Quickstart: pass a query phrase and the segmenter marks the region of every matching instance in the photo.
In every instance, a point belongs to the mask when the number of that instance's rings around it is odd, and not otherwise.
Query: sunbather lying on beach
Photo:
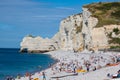
[[[113,78],[113,79],[116,78],[120,78],[120,70],[118,70],[117,73],[118,74],[110,75],[110,73],[107,74],[107,76]]]

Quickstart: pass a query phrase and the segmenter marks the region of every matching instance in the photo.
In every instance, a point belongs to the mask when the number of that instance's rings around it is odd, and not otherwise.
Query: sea
[[[34,73],[45,69],[49,67],[49,65],[51,65],[55,63],[57,61],[52,58],[51,57],[51,56],[46,54],[34,53],[35,54],[31,53],[20,53],[19,50],[21,49],[15,48],[0,48],[0,80],[5,80],[6,77],[11,76],[16,77],[19,73],[21,76],[26,75],[24,74],[28,72],[30,73]]]

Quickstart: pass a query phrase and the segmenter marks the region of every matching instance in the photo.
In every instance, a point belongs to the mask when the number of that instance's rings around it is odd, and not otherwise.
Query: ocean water
[[[26,72],[34,73],[35,72],[48,68],[49,64],[51,64],[55,63],[55,60],[50,57],[50,55],[40,54],[33,54],[23,53],[19,53],[19,49],[14,49],[4,48],[0,48],[0,80],[4,80],[7,76],[14,76],[14,77],[18,74],[24,75]]]

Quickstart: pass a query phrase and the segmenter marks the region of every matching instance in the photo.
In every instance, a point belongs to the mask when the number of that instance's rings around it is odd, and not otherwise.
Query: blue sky
[[[70,15],[76,14],[81,12],[82,11],[81,9],[82,5],[89,4],[89,3],[102,1],[104,0],[0,0],[0,48],[19,48],[20,46],[20,42],[22,41],[23,37],[29,34],[31,34],[35,36],[49,37],[50,39],[57,31],[58,33],[60,21]]]

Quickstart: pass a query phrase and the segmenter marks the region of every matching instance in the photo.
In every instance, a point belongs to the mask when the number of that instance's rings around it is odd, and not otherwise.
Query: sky
[[[82,6],[90,3],[104,1],[102,0],[0,0],[0,48],[20,48],[20,43],[25,36],[29,34],[30,34],[34,36],[40,36],[44,38],[46,37],[50,38],[54,36],[59,30],[60,21],[65,18],[71,15],[81,13],[82,11]]]

